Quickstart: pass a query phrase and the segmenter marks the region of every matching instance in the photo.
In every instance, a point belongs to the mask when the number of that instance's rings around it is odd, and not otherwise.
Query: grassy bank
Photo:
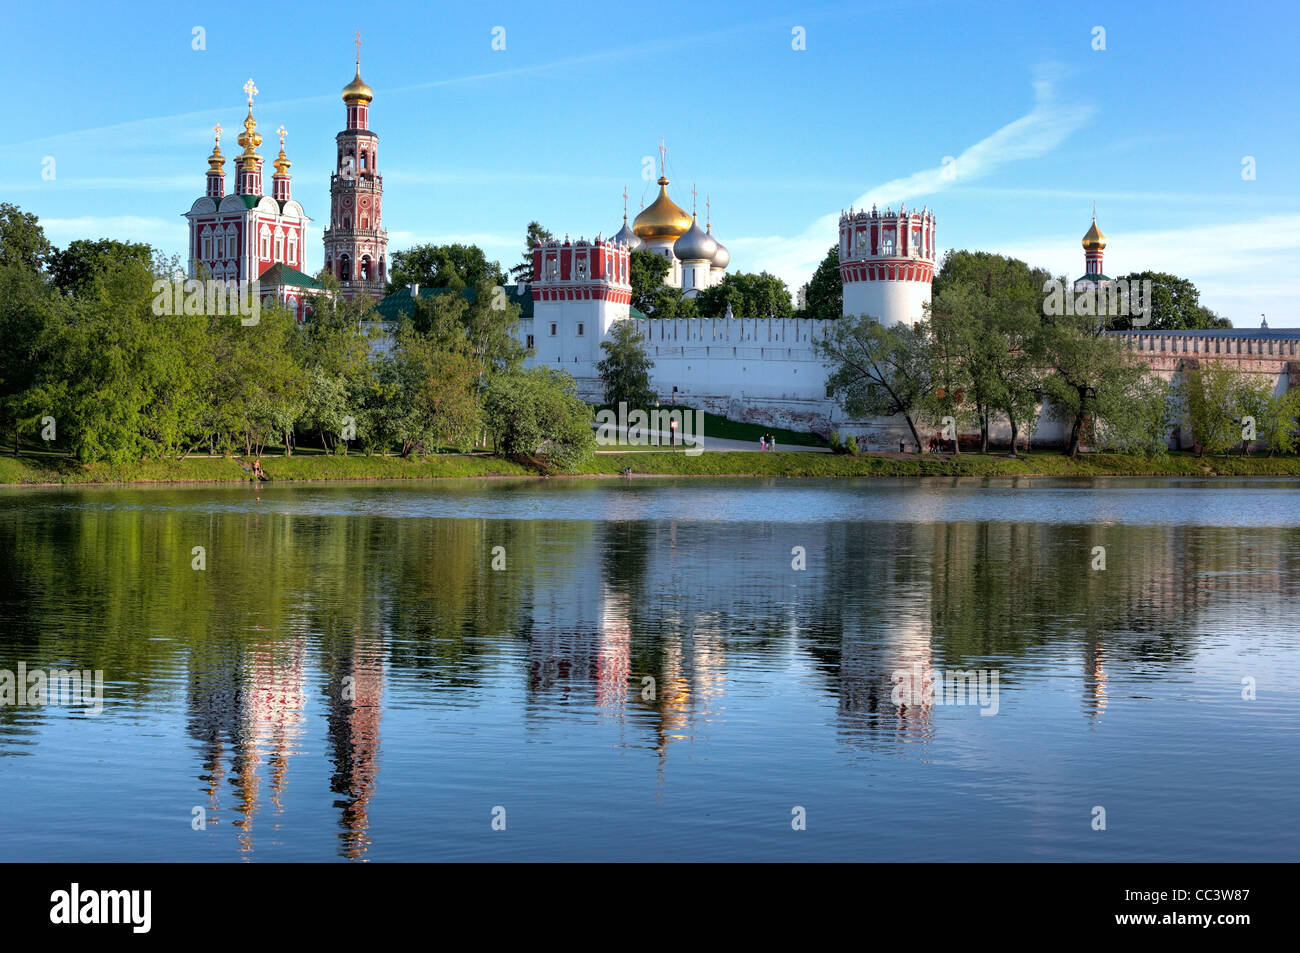
[[[680,453],[598,454],[579,474],[617,476],[626,466],[639,475],[802,477],[1039,476],[1080,477],[1115,476],[1300,476],[1300,457],[1203,457],[1180,453],[1157,458],[1092,453],[1073,461],[1056,453],[1038,453],[1019,459],[998,455],[920,456],[875,455],[851,456],[805,453],[706,453],[693,457]],[[305,455],[289,457],[263,457],[264,468],[276,482],[456,478],[523,477],[539,475],[534,467],[487,455],[444,455],[415,460],[387,457]],[[107,464],[78,465],[64,457],[0,456],[0,484],[114,484],[188,482],[248,482],[250,474],[239,459],[192,457],[185,460],[151,460],[114,466]]]

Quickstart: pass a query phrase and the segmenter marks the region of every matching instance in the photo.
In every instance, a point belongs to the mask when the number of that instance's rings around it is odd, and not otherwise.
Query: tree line
[[[1051,314],[1043,300],[1052,275],[1018,260],[985,252],[949,251],[935,280],[925,319],[912,326],[883,327],[870,315],[835,321],[817,347],[832,368],[827,388],[854,417],[902,416],[918,453],[924,448],[920,427],[940,427],[948,445],[959,451],[957,433],[978,431],[980,452],[988,452],[991,428],[1000,421],[1009,426],[1013,454],[1029,441],[1043,411],[1064,426],[1067,454],[1076,457],[1085,441],[1105,449],[1153,455],[1167,452],[1170,430],[1186,421],[1197,446],[1212,452],[1262,443],[1271,453],[1296,451],[1300,390],[1276,395],[1269,383],[1221,364],[1188,367],[1175,384],[1158,377],[1106,331],[1129,326],[1130,316]],[[1173,319],[1153,293],[1152,327],[1167,327]],[[1194,294],[1183,292],[1178,308],[1197,306]],[[1223,321],[1211,312],[1200,312],[1198,321]]]
[[[107,240],[74,242],[60,251],[49,242],[36,217],[10,204],[0,204],[0,428],[12,435],[14,452],[35,446],[63,451],[84,462],[114,462],[197,453],[259,455],[274,446],[287,455],[300,446],[331,452],[426,454],[441,450],[488,449],[558,468],[576,466],[594,447],[589,411],[568,375],[548,369],[524,369],[527,352],[515,334],[520,308],[494,291],[502,274],[473,246],[422,246],[394,255],[394,279],[435,278],[454,293],[412,299],[412,309],[383,339],[372,301],[339,298],[337,281],[324,271],[318,277],[326,292],[312,298],[302,326],[284,307],[264,304],[255,325],[226,314],[155,314],[155,283],[183,275],[181,263],[144,245]]]

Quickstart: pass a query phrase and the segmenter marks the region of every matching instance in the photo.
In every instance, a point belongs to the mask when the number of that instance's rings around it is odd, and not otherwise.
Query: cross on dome
[[[221,125],[217,123],[213,128],[215,136],[215,140],[219,145],[222,129]]]
[[[253,104],[253,99],[259,92],[254,83],[253,79],[250,77],[242,88],[248,97],[248,106],[251,108]]]
[[[287,131],[283,125],[278,128],[277,133],[280,137],[280,141],[281,149],[283,150],[285,138],[287,135]]]

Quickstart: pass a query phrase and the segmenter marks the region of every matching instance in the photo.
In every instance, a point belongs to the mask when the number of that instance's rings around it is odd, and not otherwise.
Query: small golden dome
[[[661,240],[675,241],[689,230],[693,223],[692,217],[672,201],[667,194],[666,187],[670,181],[662,175],[658,180],[660,193],[653,203],[642,211],[634,220],[632,228],[637,237],[647,242]]]
[[[345,103],[369,104],[373,99],[373,91],[361,78],[358,65],[354,80],[344,87],[342,93],[342,98]]]
[[[1085,250],[1103,250],[1106,246],[1106,239],[1104,235],[1098,228],[1094,217],[1090,227],[1082,240],[1082,245]]]
[[[224,168],[225,160],[218,145],[216,145],[211,156],[209,157],[208,162],[211,173],[224,174]]]

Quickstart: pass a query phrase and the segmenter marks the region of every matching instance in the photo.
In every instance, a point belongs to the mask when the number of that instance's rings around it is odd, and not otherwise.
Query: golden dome
[[[278,175],[287,175],[291,164],[285,152],[285,139],[287,132],[283,125],[277,131],[280,138],[280,150],[278,155],[273,164]]]
[[[634,220],[632,228],[637,237],[647,242],[662,240],[675,241],[691,228],[693,221],[692,217],[671,200],[665,190],[669,180],[662,175],[658,180],[660,193],[653,203],[642,211]]]
[[[1094,217],[1092,224],[1082,240],[1082,245],[1085,250],[1103,250],[1106,245],[1106,239],[1104,235],[1098,228]]]
[[[343,102],[350,104],[354,103],[369,104],[373,99],[373,91],[361,78],[358,65],[354,80],[344,87],[342,93]]]
[[[237,142],[245,149],[237,159],[245,169],[253,169],[257,167],[260,159],[255,150],[262,144],[262,135],[256,131],[256,122],[252,114],[252,107],[250,102],[247,116],[243,124],[245,131],[239,135]]]

